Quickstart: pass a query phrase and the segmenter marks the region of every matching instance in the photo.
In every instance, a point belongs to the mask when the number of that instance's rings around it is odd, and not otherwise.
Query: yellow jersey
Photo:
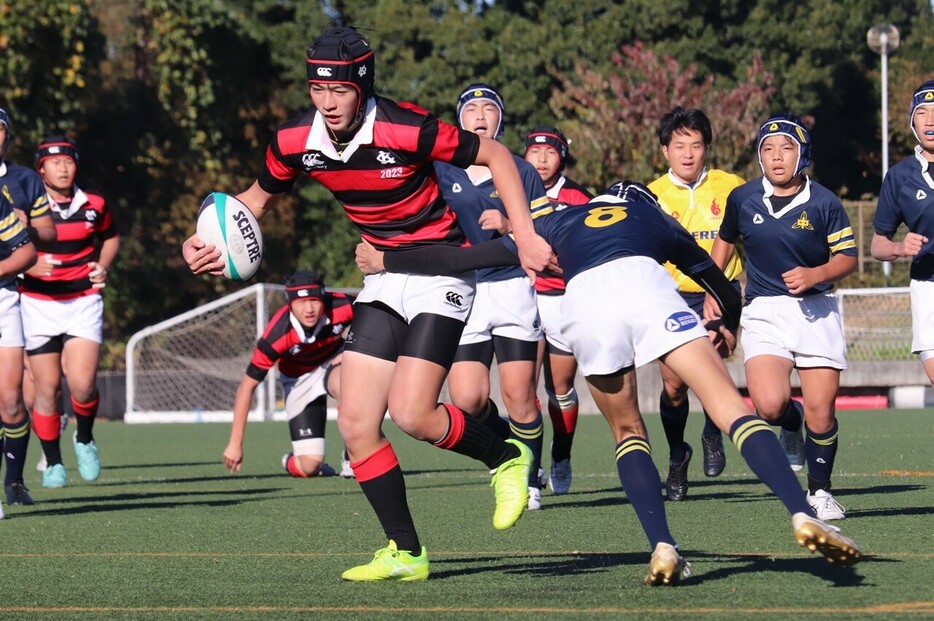
[[[709,253],[718,234],[728,196],[733,189],[743,184],[744,180],[736,175],[716,169],[709,170],[705,168],[701,173],[699,180],[692,187],[680,181],[670,171],[647,186],[656,195],[663,210],[673,217],[693,235],[696,242]],[[680,292],[701,293],[705,290],[669,262],[664,265],[676,281]],[[727,263],[724,273],[729,280],[737,280],[743,269],[739,256],[734,252]]]

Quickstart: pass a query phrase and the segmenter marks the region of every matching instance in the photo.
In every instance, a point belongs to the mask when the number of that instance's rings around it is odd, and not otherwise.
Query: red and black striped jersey
[[[99,243],[118,234],[110,211],[102,196],[92,193],[86,193],[75,186],[72,201],[59,203],[49,198],[50,211],[57,233],[57,240],[49,244],[43,244],[38,251],[52,254],[52,258],[62,263],[53,268],[51,275],[38,277],[25,273],[21,286],[21,292],[25,295],[36,298],[58,300],[65,300],[99,293],[101,289],[93,287],[89,277],[91,270],[89,263],[97,258]]]
[[[594,197],[587,189],[566,177],[562,175],[555,184],[546,191],[551,202],[563,208],[568,206],[585,204]],[[562,276],[547,273],[536,276],[535,289],[539,295],[562,295],[565,290],[565,282]]]
[[[267,150],[264,169],[257,180],[265,192],[276,194],[289,190],[299,174],[304,173],[323,184],[341,204],[350,219],[366,239],[379,249],[388,250],[438,243],[463,246],[466,241],[453,212],[442,198],[431,162],[441,161],[465,168],[475,161],[479,148],[479,137],[435,118],[427,112],[409,104],[401,104],[379,97],[369,99],[365,121],[349,143],[335,145],[330,138],[322,116],[313,110],[288,121],[278,129]]]
[[[257,381],[262,381],[270,368],[278,362],[280,374],[290,377],[298,377],[313,371],[342,349],[344,342],[344,332],[350,325],[353,315],[352,301],[344,294],[327,292],[324,299],[324,312],[316,325],[310,328],[303,327],[290,311],[289,304],[284,305],[272,316],[256,346],[246,371],[247,375]]]

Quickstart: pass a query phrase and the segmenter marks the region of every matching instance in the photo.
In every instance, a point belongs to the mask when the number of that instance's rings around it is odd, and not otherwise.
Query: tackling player
[[[545,337],[540,343],[537,359],[537,368],[544,368],[545,391],[548,397],[547,407],[553,430],[551,449],[551,463],[547,486],[557,495],[567,494],[572,481],[571,450],[578,417],[579,402],[574,383],[578,366],[567,341],[561,333],[561,303],[565,288],[564,279],[558,274],[545,273],[538,276],[535,283],[540,321]],[[590,192],[566,176],[563,170],[574,162],[569,148],[570,142],[557,127],[541,126],[528,131],[525,142],[525,159],[535,167],[543,182],[550,201],[560,206],[580,205],[594,198]]]
[[[541,333],[535,292],[529,278],[519,266],[508,266],[477,270],[477,288],[472,308],[460,339],[448,380],[452,402],[463,410],[474,414],[504,438],[511,438],[526,445],[534,456],[528,478],[529,510],[538,510],[541,506],[541,485],[540,471],[543,440],[542,416],[537,403],[535,379],[535,360]],[[509,234],[510,222],[492,180],[489,168],[475,164],[466,169],[439,162],[434,165],[443,197],[454,212],[470,244],[477,244]],[[459,94],[457,104],[457,120],[460,128],[497,141],[504,135],[505,109],[500,93],[486,84],[478,83],[470,85]],[[541,179],[532,166],[517,156],[513,155],[531,211],[549,203]],[[499,415],[496,405],[490,398],[490,372],[495,351],[502,397],[508,416],[508,425]]]
[[[82,191],[75,183],[79,154],[75,143],[63,136],[48,136],[37,147],[36,165],[49,195],[51,211],[58,238],[53,244],[40,244],[38,249],[47,255],[25,274],[22,284],[21,310],[31,379],[34,386],[33,424],[48,463],[43,475],[43,487],[56,488],[68,484],[60,450],[61,422],[61,381],[64,374],[70,393],[77,429],[73,438],[79,473],[84,480],[93,481],[99,477],[101,465],[92,431],[99,404],[96,377],[102,339],[103,305],[101,290],[106,284],[109,267],[116,257],[120,241],[110,210],[100,195]]]
[[[659,209],[654,197],[643,185],[620,181],[582,208],[556,211],[549,207],[534,214],[536,230],[551,244],[558,256],[567,285],[562,332],[568,338],[595,401],[609,423],[616,442],[615,456],[619,478],[648,538],[652,554],[645,582],[650,585],[675,585],[690,572],[667,525],[658,475],[639,408],[634,369],[660,358],[693,390],[720,429],[728,433],[752,471],[777,495],[791,515],[794,537],[799,544],[823,555],[829,562],[846,565],[858,562],[862,551],[837,528],[816,518],[769,425],[750,412],[710,339],[733,346],[741,308],[741,297],[712,260],[685,229]],[[385,269],[403,271],[431,270],[441,272],[504,262],[508,240],[466,249],[430,249],[409,256],[381,254],[363,244],[357,248],[357,264],[367,271]],[[713,298],[723,318],[704,324],[677,293],[671,278],[661,264],[669,260],[699,283]],[[607,303],[608,292],[618,296],[614,303]],[[625,303],[633,298],[639,300],[638,306]]]
[[[526,198],[511,153],[498,142],[446,124],[412,104],[399,104],[375,94],[374,53],[368,41],[353,28],[331,28],[318,37],[308,49],[306,65],[312,109],[283,124],[270,141],[262,173],[249,189],[237,196],[260,218],[272,205],[271,198],[290,189],[299,175],[308,175],[329,189],[367,241],[392,254],[425,245],[460,246],[466,241],[454,215],[442,199],[431,162],[444,161],[464,167],[474,164],[488,165],[517,240],[523,265],[528,270],[543,269],[551,254],[549,246],[534,232]],[[344,571],[342,578],[353,581],[427,579],[430,567],[409,511],[403,474],[392,447],[379,431],[386,411],[406,434],[478,460],[495,471],[492,483],[496,499],[494,528],[509,529],[528,507],[527,478],[532,456],[524,445],[503,439],[455,406],[437,402],[472,302],[476,281],[472,272],[452,277],[424,277],[385,273],[367,277],[355,304],[354,318],[342,359],[340,428],[358,482],[390,541],[369,563]],[[220,252],[194,235],[183,244],[183,255],[193,273],[221,274]]]
[[[662,117],[657,133],[663,154],[670,167],[667,173],[647,186],[658,198],[660,206],[690,232],[699,246],[709,253],[719,230],[727,198],[730,192],[744,182],[740,177],[718,169],[706,169],[706,156],[712,140],[712,128],[708,118],[701,109],[684,109],[679,105]],[[679,501],[685,498],[688,487],[688,468],[692,455],[692,447],[684,441],[684,432],[689,412],[687,385],[663,362],[659,362],[663,388],[660,397],[660,414],[669,448],[669,469],[666,482],[668,500]],[[721,432],[705,412],[705,424],[701,439],[704,474],[709,477],[719,476],[725,467],[726,459]],[[690,308],[703,317],[705,291],[688,276],[669,263],[666,267],[678,285],[679,292]],[[738,254],[734,252],[730,257],[724,271],[739,293],[742,267]]]
[[[845,342],[833,284],[857,269],[857,249],[851,225],[838,197],[803,173],[811,161],[811,140],[809,132],[795,116],[780,114],[768,118],[758,131],[758,155],[764,176],[744,184],[730,194],[719,233],[710,256],[724,269],[740,238],[746,251],[747,278],[742,340],[747,387],[758,414],[772,425],[781,426],[781,439],[793,470],[800,470],[805,460],[808,467],[808,502],[822,520],[844,519],[846,510],[830,494],[832,472],[838,445],[838,425],[834,408],[841,370],[846,369]],[[797,368],[804,405],[792,399],[790,377]],[[806,427],[807,439],[801,438]]]
[[[342,293],[326,292],[323,277],[313,272],[300,271],[284,280],[288,302],[273,314],[254,350],[252,357],[236,393],[230,438],[223,454],[223,462],[231,473],[240,471],[243,460],[243,442],[249,411],[256,389],[265,378],[270,368],[277,363],[285,397],[285,406],[293,451],[283,456],[283,466],[290,475],[301,478],[323,475],[332,477],[335,473],[324,461],[328,394],[339,401],[340,363],[345,331],[350,325],[353,314],[351,300]],[[342,465],[342,476],[353,477],[352,471],[347,463]]]
[[[871,244],[871,255],[882,262],[905,257],[911,257],[910,284],[913,334],[912,351],[919,354],[926,374],[934,387],[934,181],[931,168],[934,161],[934,81],[926,81],[915,90],[910,105],[909,124],[917,142],[913,157],[906,158],[891,168],[884,178],[873,222],[874,232]],[[894,234],[903,222],[909,230],[900,242],[892,241]]]
[[[37,258],[36,250],[5,194],[0,191],[0,372],[0,421],[3,433],[2,448],[6,457],[7,467],[4,483],[7,504],[12,505],[29,505],[34,503],[24,483],[23,472],[29,439],[29,418],[24,408],[21,393],[21,385],[23,377],[23,354],[24,342],[16,275],[32,266]],[[0,505],[0,520],[5,515]]]

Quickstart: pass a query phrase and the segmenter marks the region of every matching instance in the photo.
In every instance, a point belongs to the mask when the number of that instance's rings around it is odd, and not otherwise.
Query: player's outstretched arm
[[[469,247],[458,247],[443,245],[426,246],[403,250],[397,250],[386,253],[378,250],[365,240],[358,244],[355,253],[356,264],[364,274],[372,274],[384,271],[434,276],[443,275],[452,276],[476,269],[520,264],[514,250],[507,246],[506,238],[500,238]]]
[[[223,461],[226,468],[232,473],[239,471],[242,465],[243,457],[243,441],[250,405],[259,382],[245,374],[238,388],[236,394],[233,412],[233,419],[229,441],[223,453]]]
[[[551,249],[547,242],[535,232],[529,209],[529,200],[526,196],[513,156],[506,147],[497,141],[481,137],[480,146],[475,163],[486,166],[490,169],[495,187],[506,210],[509,223],[517,245],[520,263],[534,282],[535,272],[545,269],[552,255]]]

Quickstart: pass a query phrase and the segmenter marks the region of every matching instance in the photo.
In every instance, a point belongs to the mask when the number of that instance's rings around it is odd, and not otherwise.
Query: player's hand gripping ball
[[[249,280],[257,272],[263,255],[264,247],[262,233],[258,223],[252,212],[241,202],[232,196],[219,192],[214,192],[207,196],[200,206],[197,222],[197,236],[207,244],[213,244],[221,253],[220,261],[224,263],[223,275],[227,278],[236,281]]]

